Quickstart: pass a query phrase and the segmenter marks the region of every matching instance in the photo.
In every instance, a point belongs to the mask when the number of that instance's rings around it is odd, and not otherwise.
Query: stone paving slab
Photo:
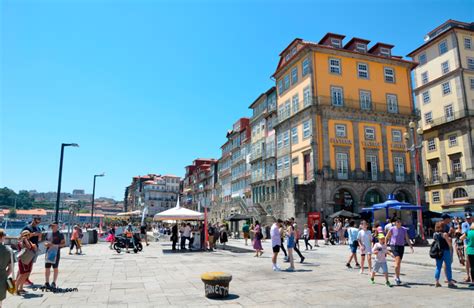
[[[103,243],[84,247],[85,256],[61,256],[59,284],[62,288],[75,287],[80,291],[62,294],[54,294],[50,292],[30,291],[37,297],[28,299],[16,296],[8,296],[3,307],[141,307],[330,307],[359,306],[376,307],[391,305],[414,307],[447,307],[455,301],[457,307],[474,307],[474,289],[469,289],[463,284],[459,290],[451,290],[447,288],[435,289],[433,285],[434,267],[411,264],[402,264],[404,286],[389,288],[383,285],[383,277],[376,276],[377,285],[371,285],[367,275],[360,275],[357,270],[347,270],[344,265],[349,251],[345,246],[327,246],[303,252],[306,258],[305,264],[296,263],[297,272],[273,272],[271,268],[270,242],[264,242],[265,255],[256,259],[252,252],[246,253],[218,250],[214,252],[182,253],[163,253],[163,247],[168,250],[168,244],[153,243],[140,254],[119,254],[108,249],[107,244]],[[229,272],[234,276],[230,286],[231,297],[227,300],[212,300],[204,297],[204,288],[199,276],[204,272],[217,270]],[[406,254],[406,262],[425,262],[427,266],[431,260],[427,255],[427,248],[415,248],[415,254]],[[36,283],[43,283],[44,258],[39,258],[31,278]],[[244,249],[248,248],[239,240],[230,240],[228,244]],[[454,279],[461,280],[465,274],[455,270]],[[279,257],[279,263],[284,269],[287,265]],[[389,270],[393,273],[393,264],[389,263]]]

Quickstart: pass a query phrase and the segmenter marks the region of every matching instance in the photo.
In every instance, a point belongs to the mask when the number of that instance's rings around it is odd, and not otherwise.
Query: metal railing
[[[436,126],[437,126],[450,122],[469,116],[474,116],[474,110],[470,109],[466,110],[462,110],[454,112],[452,115],[447,115],[433,119],[430,123],[425,124],[425,126],[428,126],[432,128]]]
[[[436,177],[426,177],[425,180],[425,184],[428,185],[432,185],[439,184],[443,183],[442,178],[438,176]]]
[[[454,172],[453,174],[449,174],[448,177],[448,181],[452,182],[453,181],[465,180],[466,178],[466,173],[464,172]]]
[[[317,106],[330,106],[336,108],[344,108],[360,110],[367,111],[373,111],[383,113],[403,114],[410,115],[416,115],[417,112],[410,106],[406,106],[406,104],[401,105],[399,101],[396,105],[391,106],[386,102],[363,102],[359,100],[344,98],[337,102],[331,97],[327,96],[317,96],[315,100]]]

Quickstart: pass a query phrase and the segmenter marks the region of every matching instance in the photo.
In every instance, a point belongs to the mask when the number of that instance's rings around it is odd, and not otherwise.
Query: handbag
[[[13,252],[10,248],[10,260],[12,268],[12,272],[11,277],[8,277],[6,281],[7,285],[7,290],[10,294],[14,294],[16,293],[16,289],[15,270],[15,264],[14,259]]]
[[[36,255],[36,254],[33,250],[27,249],[29,248],[24,247],[19,253],[17,257],[23,264],[27,264],[31,263],[34,258]]]

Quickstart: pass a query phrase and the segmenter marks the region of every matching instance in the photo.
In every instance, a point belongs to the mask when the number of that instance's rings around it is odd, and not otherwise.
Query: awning
[[[199,212],[195,211],[185,208],[181,207],[178,199],[177,205],[173,208],[162,212],[155,215],[154,218],[155,221],[174,220],[204,220],[204,213]]]
[[[336,212],[328,216],[331,218],[340,217],[355,218],[359,218],[360,216],[359,214],[353,213],[345,210],[341,210],[341,211]]]
[[[139,210],[135,210],[137,211],[125,212],[115,214],[118,216],[139,216],[143,213]]]

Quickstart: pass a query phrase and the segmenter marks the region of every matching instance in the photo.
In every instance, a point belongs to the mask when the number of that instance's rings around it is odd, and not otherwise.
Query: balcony
[[[464,172],[455,172],[455,173],[448,175],[448,181],[450,182],[466,180],[466,173]]]
[[[425,185],[433,185],[442,184],[443,182],[441,177],[437,176],[435,177],[429,177],[425,178]]]
[[[252,152],[250,156],[250,162],[252,162],[258,159],[261,159],[262,157],[262,151],[260,151],[256,153]]]
[[[389,113],[407,115],[416,115],[418,112],[411,107],[405,106],[400,106],[399,102],[390,109],[387,102],[373,102],[365,103],[365,107],[360,100],[356,100],[345,98],[341,101],[341,105],[334,105],[331,97],[327,96],[317,96],[316,99],[316,106],[328,106],[334,108],[349,109],[353,109],[368,112]]]
[[[435,127],[441,125],[469,116],[474,116],[474,111],[473,109],[469,109],[467,110],[462,110],[455,112],[451,115],[449,116],[445,116],[433,119],[430,124],[425,124],[424,128],[427,130]]]

